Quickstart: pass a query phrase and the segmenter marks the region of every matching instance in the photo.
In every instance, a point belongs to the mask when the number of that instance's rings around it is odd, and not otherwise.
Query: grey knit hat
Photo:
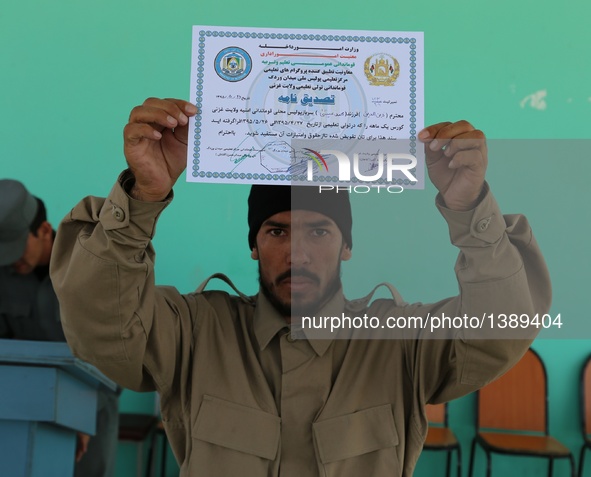
[[[29,228],[36,215],[38,206],[37,200],[27,190],[22,183],[15,180],[7,179],[2,179],[0,182],[0,266],[5,266],[13,263],[19,260],[25,251],[29,232]]]
[[[248,201],[248,221],[249,229],[248,240],[251,251],[256,245],[256,236],[261,226],[266,219],[277,213],[294,209],[308,210],[321,213],[332,219],[339,228],[347,245],[352,249],[352,213],[348,193],[338,193],[335,189],[320,193],[319,188],[314,186],[257,185],[252,185]]]

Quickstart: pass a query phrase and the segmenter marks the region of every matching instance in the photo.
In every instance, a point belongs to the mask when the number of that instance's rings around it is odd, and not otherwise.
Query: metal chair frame
[[[591,449],[591,440],[589,436],[589,432],[591,429],[591,413],[587,413],[587,399],[591,400],[591,395],[587,396],[586,389],[587,373],[589,373],[589,378],[591,381],[591,355],[589,355],[584,362],[581,370],[580,381],[581,428],[583,440],[583,444],[580,451],[579,462],[578,477],[582,477],[583,475],[584,462],[585,458],[585,452],[587,449]]]
[[[166,473],[166,462],[169,444],[162,421],[159,417],[160,413],[160,400],[159,395],[155,392],[154,399],[154,413],[150,414],[124,413],[120,415],[119,436],[119,440],[138,444],[137,453],[136,473],[137,477],[141,477],[144,465],[143,452],[145,443],[148,442],[148,451],[147,464],[145,472],[145,477],[152,477],[156,469],[156,459],[158,452],[156,448],[158,438],[162,438],[161,445],[161,450],[160,477],[165,477]]]
[[[148,461],[145,472],[146,477],[152,477],[153,457],[153,452],[156,436],[156,428],[158,421],[157,417],[151,414],[127,413],[120,414],[119,437],[119,441],[131,442],[137,445],[136,464],[136,473],[137,477],[141,477],[144,464],[143,452],[146,441],[148,443]]]
[[[564,458],[569,459],[571,468],[571,476],[575,477],[575,467],[574,458],[571,451],[567,454],[549,454],[538,452],[533,452],[526,449],[512,448],[503,448],[492,445],[480,434],[480,395],[481,391],[478,391],[477,396],[476,419],[476,425],[477,433],[472,442],[469,469],[469,477],[473,477],[473,471],[474,459],[477,443],[485,451],[487,460],[486,477],[490,477],[492,472],[492,463],[491,454],[518,455],[547,458],[548,460],[548,477],[552,477],[554,460]],[[543,437],[549,437],[548,400],[548,393],[547,374],[545,366],[541,358],[531,347],[527,352],[532,354],[540,365],[543,374],[544,396],[544,426]],[[498,435],[508,435],[500,433]],[[519,362],[515,366],[519,366]],[[509,369],[508,373],[512,372]]]
[[[455,450],[457,453],[457,463],[456,467],[457,471],[457,477],[462,477],[462,468],[461,447],[459,442],[456,437],[456,442],[451,444],[446,444],[442,443],[438,444],[426,442],[423,448],[424,450],[439,451],[444,451],[447,453],[446,460],[446,477],[450,477],[451,471],[451,457]],[[430,428],[434,427],[446,429],[453,433],[448,425],[448,403],[435,406],[443,406],[443,411],[444,417],[442,422],[434,422],[430,421],[429,426]],[[442,426],[432,426],[432,424],[442,424]]]

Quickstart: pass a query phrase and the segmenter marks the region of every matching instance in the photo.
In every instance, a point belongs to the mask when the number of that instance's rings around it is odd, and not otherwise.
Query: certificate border
[[[305,40],[329,42],[353,42],[386,44],[390,43],[407,44],[410,50],[410,88],[409,92],[410,116],[410,144],[409,153],[416,156],[416,38],[408,37],[396,37],[325,34],[250,32],[242,31],[200,30],[197,68],[196,93],[196,105],[200,110],[202,105],[205,51],[205,41],[207,37],[212,37],[266,39]],[[290,174],[271,174],[200,171],[200,155],[198,151],[201,143],[201,114],[195,118],[193,153],[193,160],[192,177],[210,178],[282,181],[305,180],[306,176],[294,176]],[[338,177],[334,176],[315,176],[312,181],[325,183],[339,182]],[[417,183],[406,179],[395,179],[388,184],[413,185]],[[384,178],[373,183],[386,183]],[[353,178],[352,183],[361,181]]]

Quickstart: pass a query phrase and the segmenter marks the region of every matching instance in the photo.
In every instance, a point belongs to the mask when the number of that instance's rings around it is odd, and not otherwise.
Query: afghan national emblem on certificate
[[[370,85],[377,86],[393,86],[400,73],[400,67],[398,61],[390,55],[383,53],[378,53],[367,58],[364,64],[364,71]]]

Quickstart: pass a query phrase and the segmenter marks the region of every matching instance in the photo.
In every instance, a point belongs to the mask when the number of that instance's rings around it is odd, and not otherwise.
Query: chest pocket
[[[227,477],[231,475],[244,475],[245,470],[252,476],[267,476],[277,456],[280,438],[280,418],[263,411],[210,396],[205,395],[193,428],[193,447],[191,469],[199,470],[209,477]]]
[[[317,422],[312,425],[318,458],[324,471],[324,475],[328,477],[337,476],[382,475],[400,475],[399,463],[396,451],[399,441],[391,406],[389,404],[371,408],[346,415]]]

